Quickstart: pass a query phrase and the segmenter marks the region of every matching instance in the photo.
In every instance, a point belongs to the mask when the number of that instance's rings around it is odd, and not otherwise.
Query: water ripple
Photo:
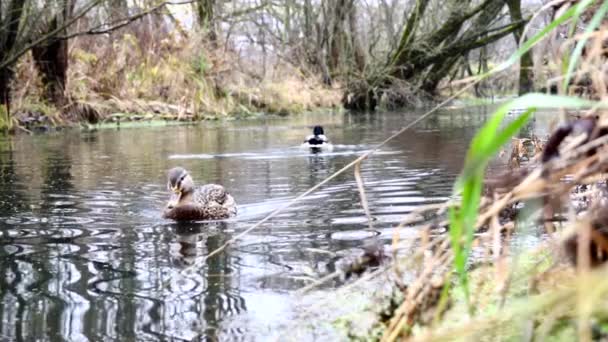
[[[454,179],[460,171],[473,128],[486,119],[481,114],[478,121],[438,120],[394,140],[362,163],[362,175],[375,229],[370,232],[352,169],[348,171],[245,236],[232,240],[254,223],[345,166],[415,116],[407,113],[354,115],[325,113],[319,116],[296,116],[288,120],[265,118],[263,122],[234,122],[129,130],[69,131],[54,135],[15,136],[0,142],[0,265],[3,275],[0,279],[0,339],[13,340],[263,340],[275,322],[289,320],[295,308],[289,293],[336,270],[341,260],[361,252],[361,246],[371,237],[387,243],[393,237],[394,227],[419,206],[444,201],[451,192]],[[161,210],[170,196],[166,188],[166,170],[177,165],[187,168],[197,184],[222,183],[239,203],[237,218],[211,223],[176,224],[161,218]],[[335,146],[333,152],[314,154],[296,147],[314,124],[324,124]],[[400,239],[414,239],[419,232],[409,227],[400,230]],[[230,241],[230,246],[210,259],[204,256]],[[336,287],[340,282],[328,282],[324,288]]]

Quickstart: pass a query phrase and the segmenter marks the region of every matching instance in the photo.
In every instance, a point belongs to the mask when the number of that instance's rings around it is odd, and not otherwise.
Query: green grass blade
[[[566,89],[569,84],[573,74],[574,70],[577,65],[583,49],[591,34],[601,23],[605,16],[608,11],[608,1],[605,1],[595,14],[592,19],[587,25],[584,32],[585,33],[582,39],[578,41],[578,42],[568,61],[567,68],[562,86],[562,89]]]
[[[576,29],[577,24],[581,14],[587,9],[587,7],[595,3],[595,0],[586,0],[582,2],[581,1],[581,6],[578,6],[573,16],[573,20],[570,26],[568,33],[569,37],[573,35]]]
[[[595,3],[595,0],[585,0],[581,6],[579,6],[573,15],[568,32],[568,37],[572,37],[574,35],[580,16],[584,11],[589,6]],[[562,75],[566,75],[569,66],[571,61],[571,55],[565,53],[562,58],[562,62],[561,69]]]
[[[478,212],[486,166],[502,146],[515,136],[519,130],[527,124],[536,108],[561,108],[576,109],[597,106],[597,102],[571,97],[531,93],[518,98],[499,107],[490,119],[478,132],[472,140],[467,155],[464,168],[454,187],[454,195],[460,194],[462,195],[460,208],[452,207],[449,212],[450,226],[449,236],[454,254],[453,265],[469,306],[469,313],[473,312],[469,300],[468,277],[466,269],[466,265],[471,249]],[[510,108],[528,108],[524,113],[505,125],[502,129],[500,128]]]

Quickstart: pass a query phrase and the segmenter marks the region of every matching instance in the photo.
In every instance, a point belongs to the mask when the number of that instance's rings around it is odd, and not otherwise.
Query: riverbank
[[[151,101],[136,101],[122,102],[119,106],[115,100],[97,104],[79,104],[84,110],[74,113],[70,112],[66,115],[52,106],[27,105],[19,109],[17,113],[13,115],[11,125],[3,129],[10,132],[23,131],[44,131],[74,127],[94,127],[98,128],[115,127],[146,127],[151,126],[192,124],[205,121],[258,119],[264,117],[298,115],[309,113],[339,111],[343,110],[339,106],[323,107],[298,107],[290,111],[285,107],[279,111],[262,111],[259,107],[255,110],[246,108],[241,112],[223,114],[213,113],[193,113],[175,105]]]
[[[113,44],[102,44],[89,37],[78,38],[69,52],[69,66],[64,99],[54,104],[45,99],[45,88],[31,56],[22,59],[16,69],[16,76],[12,86],[12,101],[8,114],[5,107],[1,109],[0,128],[13,129],[18,126],[28,129],[37,126],[62,127],[88,123],[153,120],[180,121],[199,121],[267,114],[284,115],[329,109],[341,108],[341,95],[340,85],[327,86],[315,75],[309,71],[278,60],[274,64],[273,70],[261,70],[242,61],[237,53],[224,46],[210,46],[202,44],[194,37],[188,38],[170,37],[159,42],[143,41],[125,33],[121,39]]]

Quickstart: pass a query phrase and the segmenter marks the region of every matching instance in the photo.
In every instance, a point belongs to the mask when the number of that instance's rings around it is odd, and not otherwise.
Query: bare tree
[[[440,81],[447,76],[459,61],[463,61],[468,52],[488,45],[522,28],[525,22],[519,18],[511,20],[504,25],[498,19],[505,4],[503,0],[486,0],[479,2],[468,0],[443,2],[441,10],[446,12],[445,18],[433,27],[426,27],[422,30],[425,15],[433,15],[427,13],[431,0],[417,0],[404,24],[398,46],[392,53],[387,64],[383,66],[376,66],[377,71],[367,79],[351,81],[344,100],[345,107],[352,109],[373,109],[384,91],[389,88],[397,81],[406,81],[410,86],[407,91],[418,90],[433,95]],[[392,100],[397,105],[407,105],[407,97],[393,96]]]
[[[45,87],[44,92],[46,99],[60,106],[64,105],[66,100],[65,89],[68,65],[68,43],[71,38],[81,35],[96,35],[110,33],[163,8],[168,2],[154,2],[154,6],[144,9],[140,9],[136,14],[124,13],[117,20],[111,15],[90,27],[74,32],[70,32],[70,28],[79,20],[83,18],[94,9],[101,8],[105,0],[91,0],[84,2],[80,6],[76,6],[76,0],[64,0],[60,1],[48,0],[41,1],[35,0],[11,0],[0,2],[0,105],[10,106],[10,85],[14,75],[13,69],[15,65],[22,56],[31,51]]]

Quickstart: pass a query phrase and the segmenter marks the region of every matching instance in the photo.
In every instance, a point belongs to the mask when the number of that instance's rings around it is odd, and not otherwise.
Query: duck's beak
[[[172,187],[171,189],[172,191],[171,196],[167,205],[167,209],[171,209],[177,206],[181,198],[182,193],[181,192],[177,187]]]

